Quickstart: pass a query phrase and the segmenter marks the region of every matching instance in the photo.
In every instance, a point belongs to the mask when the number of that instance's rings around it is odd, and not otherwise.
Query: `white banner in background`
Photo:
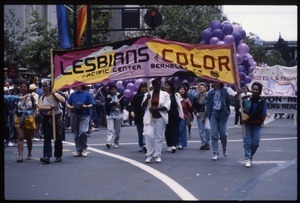
[[[296,95],[297,87],[297,66],[291,67],[286,67],[278,65],[274,65],[276,66],[268,67],[256,67],[253,73],[254,74],[254,78],[253,78],[251,83],[247,85],[251,91],[251,86],[253,82],[259,82],[263,84],[263,88],[262,95],[271,96],[295,96]]]

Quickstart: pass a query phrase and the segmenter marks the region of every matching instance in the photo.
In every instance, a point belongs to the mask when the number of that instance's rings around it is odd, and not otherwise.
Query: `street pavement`
[[[207,200],[224,201],[239,200],[237,201],[258,200],[280,201],[298,200],[298,192],[297,155],[298,147],[297,130],[292,119],[283,118],[274,120],[273,116],[268,117],[263,128],[260,146],[256,154],[251,168],[245,168],[243,155],[244,155],[242,140],[242,127],[234,128],[234,109],[229,117],[228,140],[228,157],[223,157],[221,152],[219,161],[211,161],[212,150],[199,151],[200,141],[196,122],[192,122],[192,131],[191,136],[188,140],[188,147],[174,153],[168,152],[165,143],[163,150],[161,163],[152,162],[148,164],[144,163],[146,157],[143,152],[138,152],[137,135],[135,126],[126,125],[121,128],[120,147],[107,149],[105,145],[106,127],[92,133],[88,139],[88,157],[72,157],[75,150],[73,134],[67,131],[64,143],[63,161],[59,163],[55,162],[52,156],[50,164],[45,164],[39,161],[43,148],[43,140],[33,141],[32,160],[25,160],[21,163],[17,163],[17,146],[4,148],[3,193],[3,200],[83,200],[121,200],[196,200],[203,201]],[[28,149],[24,146],[24,156]]]

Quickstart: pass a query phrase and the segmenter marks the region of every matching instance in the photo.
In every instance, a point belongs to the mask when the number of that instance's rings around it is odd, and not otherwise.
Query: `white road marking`
[[[182,186],[174,180],[157,170],[146,165],[136,161],[123,156],[118,155],[100,150],[95,148],[89,147],[88,146],[88,150],[115,158],[128,163],[137,167],[152,175],[160,180],[165,184],[178,195],[181,199],[186,201],[189,200],[198,201],[198,199],[194,196]],[[64,140],[63,144],[64,143],[75,146],[75,144],[74,143],[66,142]]]

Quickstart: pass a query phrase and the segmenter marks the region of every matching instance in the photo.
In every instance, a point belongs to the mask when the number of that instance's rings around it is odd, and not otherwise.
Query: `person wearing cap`
[[[40,161],[44,163],[49,164],[52,156],[52,150],[51,141],[53,137],[52,115],[53,111],[55,115],[55,128],[56,138],[54,142],[54,157],[56,157],[55,162],[61,162],[62,160],[61,158],[63,153],[62,134],[62,110],[59,103],[65,103],[65,98],[57,92],[51,93],[51,83],[49,79],[42,79],[42,85],[44,94],[39,98],[38,104],[38,108],[41,115],[42,131],[44,136],[43,149],[43,157],[40,158]]]
[[[168,123],[168,111],[170,108],[171,102],[169,94],[165,91],[161,90],[161,78],[156,78],[151,82],[152,84],[153,90],[145,94],[142,102],[142,106],[145,110],[144,121],[144,134],[146,142],[147,153],[146,154],[147,157],[145,161],[146,163],[150,163],[153,158],[155,158],[156,163],[160,163],[161,159],[163,144],[166,126]]]
[[[74,88],[75,92],[71,93],[67,101],[67,108],[71,110],[71,127],[72,131],[74,134],[74,138],[76,151],[74,154],[75,158],[81,156],[85,157],[88,155],[87,148],[87,134],[89,130],[90,113],[90,109],[95,105],[95,102],[93,98],[90,93],[86,90],[85,89],[84,85],[79,85]]]
[[[211,128],[211,142],[213,151],[213,155],[212,160],[216,161],[219,157],[219,153],[218,142],[220,136],[221,143],[223,150],[223,156],[227,158],[227,138],[228,120],[230,113],[230,105],[231,97],[223,83],[214,81],[213,83],[213,87],[206,95],[204,99],[205,103],[205,117],[208,117],[210,122]]]
[[[117,88],[115,84],[111,84],[109,87],[109,93],[107,94],[105,102],[106,110],[107,133],[106,140],[106,146],[108,149],[111,148],[112,144],[114,144],[114,148],[118,148],[119,146],[120,133],[122,124],[122,117],[123,117],[122,113],[125,106],[124,104],[123,97],[118,91],[117,93]]]

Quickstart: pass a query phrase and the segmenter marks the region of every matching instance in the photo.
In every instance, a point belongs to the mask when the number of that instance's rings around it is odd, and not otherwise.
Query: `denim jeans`
[[[87,133],[89,129],[89,125],[90,117],[88,114],[87,116],[73,113],[71,113],[71,122],[72,132],[74,133],[74,137],[75,143],[76,151],[81,152],[87,148]]]
[[[245,160],[249,159],[253,160],[252,159],[257,150],[258,149],[261,135],[261,125],[253,125],[246,123],[245,126],[246,135],[244,139],[243,138],[244,149],[245,155],[244,153]]]
[[[183,147],[187,147],[187,121],[184,119],[180,119],[179,124],[178,138],[178,142],[177,144]]]
[[[145,143],[143,132],[144,124],[142,123],[137,123],[136,125],[138,136],[138,143],[140,147],[142,147],[146,144]]]
[[[199,115],[199,117],[196,117],[198,126],[198,130],[200,138],[201,144],[201,145],[205,145],[210,143],[210,130],[206,128],[205,127],[203,122],[202,121],[204,116],[204,112],[200,112]]]
[[[113,141],[115,145],[116,144],[119,145],[120,134],[122,122],[122,118],[114,118],[110,116],[107,116],[106,118],[107,126],[107,130],[108,130],[106,139],[106,143],[108,144],[112,144]]]
[[[221,110],[217,110],[213,109],[211,113],[210,119],[211,131],[211,138],[212,144],[213,154],[219,154],[218,149],[218,142],[219,136],[217,135],[220,135],[221,145],[222,143],[223,152],[226,151],[227,143],[227,127],[228,117],[225,118],[221,116]]]

